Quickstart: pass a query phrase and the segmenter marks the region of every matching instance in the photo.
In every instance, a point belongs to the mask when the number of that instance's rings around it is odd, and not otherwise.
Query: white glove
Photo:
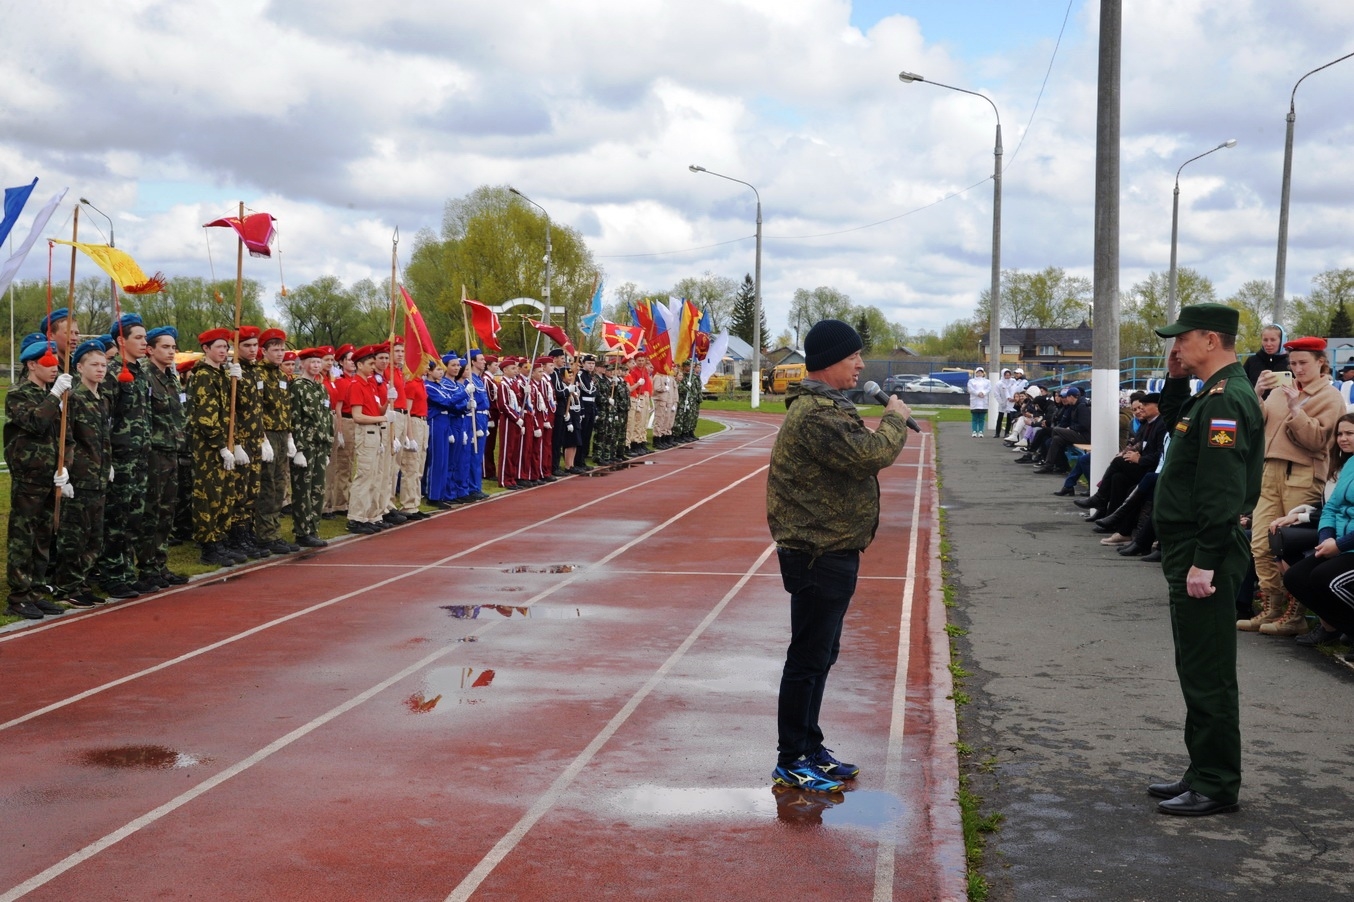
[[[473,414],[477,410],[477,406],[472,396],[472,398],[469,401],[468,408],[469,412]]]
[[[272,462],[274,459],[274,452],[269,440],[266,436],[262,441],[261,457],[262,461],[266,463]]]
[[[388,408],[385,414],[385,420],[390,423],[394,423],[396,420],[396,412],[394,408]]]
[[[476,434],[480,437],[485,437],[487,433],[483,430],[477,430]]]
[[[394,437],[391,442],[392,446],[392,453],[398,455],[402,449],[402,440],[398,437]]]
[[[449,440],[449,444],[454,445],[455,443],[455,438],[454,434],[449,434],[448,438]]]
[[[299,453],[294,441],[293,435],[289,432],[287,435],[287,456],[294,459],[297,455]]]
[[[236,380],[241,379],[243,375],[242,368],[240,364],[236,362],[232,362],[227,365],[226,370],[229,377]]]
[[[336,379],[342,376],[343,372],[342,367],[338,365],[334,365],[330,367],[329,373],[332,379]]]
[[[112,466],[110,466],[108,480],[111,485],[115,479],[115,468]]]
[[[308,466],[308,461],[302,452],[298,450],[291,457],[292,462],[295,466],[303,468]]]
[[[417,452],[419,449],[419,444],[414,438],[406,438],[404,442],[404,450],[412,452]]]
[[[387,393],[387,399],[394,402],[398,397],[398,393],[396,388],[392,385],[388,386]]]
[[[234,457],[237,464],[242,466],[250,464],[250,459],[242,446],[237,444],[234,449]]]
[[[339,432],[336,432],[336,441],[337,447],[342,448],[345,446],[345,442],[343,434],[340,430]]]
[[[228,472],[233,471],[235,467],[235,458],[230,448],[221,448],[219,453],[223,460],[223,467]]]
[[[55,487],[59,487],[62,497],[69,498],[74,498],[74,487],[69,482],[69,477],[66,468],[63,468],[54,475],[53,483]]]
[[[69,499],[74,497],[75,493],[74,486],[68,483],[60,487],[61,496]]]
[[[525,429],[524,421],[521,417],[516,420],[516,424],[520,429]]]
[[[574,431],[574,427],[572,423],[568,423],[570,424],[567,424],[567,431],[572,433]]]
[[[58,375],[50,389],[50,392],[59,399],[71,388],[72,382],[72,376],[66,372]]]
[[[533,432],[533,436],[537,438],[542,437],[542,429],[535,429]]]

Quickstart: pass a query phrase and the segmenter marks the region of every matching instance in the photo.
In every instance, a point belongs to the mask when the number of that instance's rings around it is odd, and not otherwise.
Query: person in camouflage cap
[[[179,456],[184,451],[187,425],[184,391],[179,381],[175,362],[178,334],[173,326],[162,326],[146,331],[147,358],[141,365],[148,375],[151,388],[149,446],[146,460],[147,486],[145,506],[136,555],[139,579],[136,587],[149,586],[165,588],[186,583],[188,578],[170,571],[167,566],[168,545],[179,494]]]

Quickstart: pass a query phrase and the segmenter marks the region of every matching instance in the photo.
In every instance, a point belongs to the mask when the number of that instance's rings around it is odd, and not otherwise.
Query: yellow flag
[[[164,289],[165,281],[164,273],[157,273],[152,277],[148,277],[127,253],[107,245],[80,243],[56,239],[50,239],[55,243],[74,247],[87,255],[120,286],[125,293],[135,295],[156,293]]]

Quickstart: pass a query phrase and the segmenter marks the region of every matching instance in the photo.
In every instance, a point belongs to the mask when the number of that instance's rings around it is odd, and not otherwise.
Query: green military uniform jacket
[[[1154,494],[1154,523],[1161,536],[1193,536],[1196,543],[1193,566],[1205,570],[1217,570],[1234,547],[1240,516],[1253,510],[1259,496],[1264,454],[1264,420],[1258,401],[1241,363],[1231,363],[1212,375],[1196,395],[1189,395],[1189,378],[1167,378],[1160,402],[1161,417],[1169,436],[1169,445]]]
[[[194,366],[189,384],[187,417],[189,422],[189,438],[192,447],[205,457],[213,456],[227,446],[230,405],[230,378],[223,367],[215,367],[201,361]]]
[[[264,434],[262,405],[263,401],[264,380],[261,365],[256,361],[245,361],[241,360],[242,378],[238,381],[235,408],[235,442],[244,447],[252,462],[257,462],[261,451],[261,444]]]
[[[142,457],[150,445],[152,388],[148,370],[151,366],[146,360],[130,363],[118,358],[110,358],[106,376],[99,393],[107,404],[111,418],[111,439],[114,452],[120,462]],[[120,382],[118,376],[124,368],[134,376],[132,381]]]
[[[80,492],[106,492],[112,457],[111,428],[108,407],[103,398],[95,395],[81,383],[77,383],[67,395],[67,434],[73,444],[73,453],[67,457],[66,465],[71,483]]]
[[[149,375],[151,391],[150,401],[151,419],[149,444],[152,449],[167,453],[175,453],[183,450],[186,446],[187,413],[185,404],[186,396],[180,383],[175,368],[171,365],[163,372],[147,361],[144,366]]]
[[[767,489],[767,517],[772,537],[779,547],[811,553],[815,558],[825,553],[864,550],[873,540],[879,519],[879,487],[876,473],[894,463],[907,439],[905,420],[894,413],[885,413],[876,432],[867,428],[853,404],[840,393],[817,381],[808,379],[787,389],[787,413],[772,450]]]
[[[45,387],[39,386],[25,379],[8,390],[5,403],[6,420],[3,431],[4,456],[13,482],[50,486],[57,469],[57,443],[61,413],[61,402]],[[66,459],[70,458],[72,451],[71,437],[68,432]]]
[[[289,380],[288,395],[290,406],[289,423],[294,442],[300,452],[304,454],[311,467],[322,457],[327,458],[333,439],[333,417],[327,404],[328,392],[321,383],[305,378],[297,378]]]
[[[289,380],[280,367],[266,362],[259,363],[254,371],[263,385],[260,395],[260,412],[263,429],[270,432],[292,432],[291,409],[289,398]],[[284,449],[273,449],[280,457],[285,453]]]

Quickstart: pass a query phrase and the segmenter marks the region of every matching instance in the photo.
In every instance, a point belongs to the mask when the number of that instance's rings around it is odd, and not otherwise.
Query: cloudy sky
[[[277,216],[289,286],[331,273],[347,283],[388,273],[391,234],[397,225],[407,250],[419,228],[439,229],[444,203],[484,184],[512,184],[586,237],[611,287],[628,281],[654,291],[708,271],[738,279],[753,269],[755,198],[744,186],[687,170],[692,162],[756,185],[764,206],[763,294],[772,333],[781,331],[794,289],[832,285],[916,332],[968,315],[989,279],[994,115],[982,99],[896,78],[901,69],[989,95],[1000,111],[1004,137],[1003,267],[1030,270],[1052,265],[1091,276],[1098,4],[1081,0],[920,0],[573,0],[409,0],[388,6],[366,0],[126,0],[120,3],[0,3],[0,186],[42,179],[17,234],[51,194],[65,186],[115,217],[118,241],[148,269],[175,275],[209,275],[202,223],[245,204]],[[1210,275],[1224,297],[1249,279],[1273,279],[1285,122],[1290,90],[1302,73],[1354,50],[1354,5],[1345,0],[1140,0],[1124,4],[1121,286],[1168,267],[1172,184],[1179,164],[1231,137],[1239,145],[1190,164],[1181,180],[1180,262]],[[1321,269],[1354,266],[1352,58],[1305,81],[1299,92],[1287,290],[1304,295]],[[218,276],[229,275],[232,250],[222,231],[213,245]],[[276,291],[277,266],[251,260],[249,274]],[[20,278],[42,278],[47,255],[35,249]],[[69,209],[52,218],[51,235],[69,232]]]

